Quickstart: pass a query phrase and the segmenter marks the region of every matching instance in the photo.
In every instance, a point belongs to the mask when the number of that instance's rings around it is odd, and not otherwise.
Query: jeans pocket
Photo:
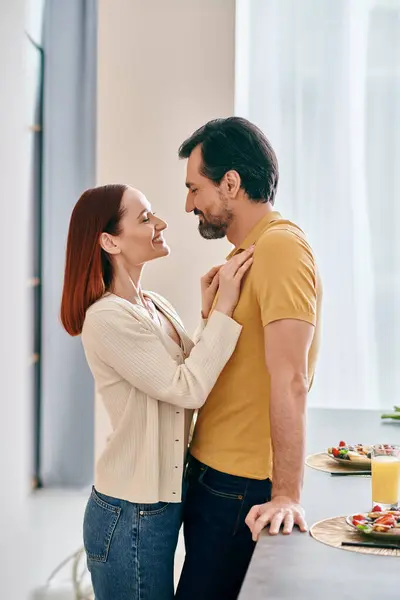
[[[85,551],[89,560],[100,562],[106,562],[107,560],[112,538],[120,516],[121,508],[107,503],[96,494],[95,490],[93,490],[86,507],[84,519],[83,535]]]
[[[211,493],[222,498],[230,499],[242,501],[244,498],[246,491],[246,481],[245,479],[220,472],[205,466],[198,479],[198,483],[205,488]]]
[[[145,517],[155,516],[164,513],[167,509],[170,503],[162,502],[151,504],[143,504],[139,505],[139,512],[140,516]]]

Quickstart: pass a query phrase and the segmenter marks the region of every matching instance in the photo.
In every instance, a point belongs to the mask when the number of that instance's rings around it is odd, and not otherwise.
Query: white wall
[[[184,213],[185,192],[184,183],[185,164],[177,159],[178,146],[193,130],[211,118],[231,115],[233,111],[234,91],[234,0],[170,0],[164,3],[157,0],[100,0],[99,22],[98,91],[98,182],[102,183],[119,181],[128,182],[144,191],[157,212],[169,222],[168,240],[172,248],[172,256],[149,267],[146,279],[146,285],[166,295],[176,306],[188,327],[195,328],[199,306],[198,277],[223,257],[227,247],[222,243],[201,240],[197,230],[197,219]]]
[[[199,277],[225,256],[228,250],[227,242],[202,241],[197,231],[197,219],[184,213],[185,193],[185,163],[178,160],[177,151],[180,144],[193,130],[212,118],[228,116],[234,112],[234,58],[235,0],[145,0],[99,0],[98,82],[98,154],[97,171],[99,183],[122,182],[130,183],[144,192],[158,214],[169,222],[168,241],[172,249],[172,256],[148,266],[145,278],[145,286],[166,296],[176,307],[190,332],[197,324],[200,306]],[[102,413],[97,415],[102,424]]]
[[[0,305],[1,325],[0,348],[0,374],[1,382],[0,405],[0,469],[1,477],[0,500],[1,560],[1,596],[5,598],[25,598],[26,569],[20,567],[31,551],[23,542],[22,537],[26,527],[26,500],[29,488],[30,408],[28,355],[29,351],[29,312],[27,282],[28,274],[28,226],[29,206],[28,183],[28,162],[30,135],[27,125],[27,97],[28,65],[26,59],[27,44],[24,36],[25,18],[25,0],[0,0],[0,79],[2,86],[0,97],[0,132],[1,229],[0,244],[0,262],[1,284]]]

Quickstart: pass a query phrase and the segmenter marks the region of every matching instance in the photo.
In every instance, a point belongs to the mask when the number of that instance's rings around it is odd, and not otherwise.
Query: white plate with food
[[[338,445],[339,446],[327,448],[327,453],[330,458],[343,466],[351,468],[353,467],[360,468],[360,467],[364,470],[371,470],[371,452],[372,448],[370,445],[356,444],[348,444],[341,440]]]
[[[362,513],[346,517],[346,521],[350,527],[360,533],[376,538],[383,538],[392,540],[395,543],[399,543],[399,550],[400,548],[400,508],[393,510],[387,510],[383,511],[378,507],[374,507],[372,512],[368,513]]]

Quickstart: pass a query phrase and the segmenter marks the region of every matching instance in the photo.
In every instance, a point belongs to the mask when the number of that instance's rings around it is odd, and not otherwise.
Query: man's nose
[[[193,212],[193,211],[195,207],[193,200],[191,197],[190,191],[187,195],[185,207],[186,212],[189,213]]]

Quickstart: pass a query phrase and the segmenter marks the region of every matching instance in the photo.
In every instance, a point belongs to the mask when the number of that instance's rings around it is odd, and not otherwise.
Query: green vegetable
[[[389,419],[400,420],[400,406],[394,406],[394,412],[392,413],[385,413],[381,415],[381,418],[384,419]]]
[[[362,531],[370,531],[371,529],[372,528],[368,525],[363,525],[359,524],[358,526],[357,524],[357,529],[358,529]]]
[[[400,420],[400,411],[398,412],[390,413],[386,413],[381,415],[381,419],[387,419]]]

